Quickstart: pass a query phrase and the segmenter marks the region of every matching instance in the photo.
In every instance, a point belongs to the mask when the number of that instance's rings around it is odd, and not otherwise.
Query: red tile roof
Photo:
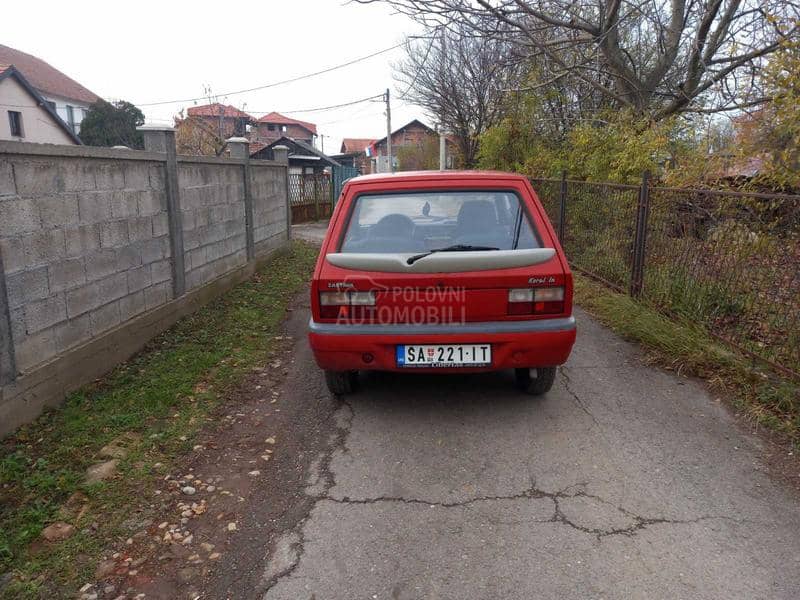
[[[738,159],[732,163],[725,166],[720,176],[723,178],[753,178],[763,171],[766,161],[765,156],[752,156]]]
[[[0,63],[14,65],[30,84],[43,94],[57,96],[87,104],[91,104],[99,100],[98,96],[80,84],[39,58],[0,44]]]
[[[219,103],[212,103],[212,104],[190,107],[187,111],[188,116],[197,117],[219,117],[221,112],[224,117],[253,119],[250,115],[230,105],[223,105]]]
[[[257,153],[268,145],[268,144],[262,142],[254,141],[250,141],[249,146],[249,152],[251,156]]]
[[[366,148],[375,142],[375,139],[361,138],[344,138],[341,146],[340,153],[346,154],[356,152],[365,152]]]
[[[267,123],[287,125],[293,124],[298,125],[306,129],[315,135],[317,132],[316,125],[312,123],[298,120],[287,117],[276,112],[272,112],[258,119],[258,123]]]

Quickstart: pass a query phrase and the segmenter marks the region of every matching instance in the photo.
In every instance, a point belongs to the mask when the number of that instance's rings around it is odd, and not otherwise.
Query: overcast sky
[[[15,27],[4,27],[1,43],[38,56],[106,99],[125,99],[138,105],[167,100],[201,97],[209,85],[219,101],[239,107],[256,117],[274,110],[318,125],[327,153],[336,153],[343,137],[383,137],[386,131],[383,103],[368,102],[325,112],[288,112],[343,103],[392,90],[392,125],[394,129],[417,117],[433,126],[418,107],[406,104],[399,96],[405,89],[394,81],[391,65],[403,57],[403,47],[331,73],[261,91],[225,96],[227,92],[259,86],[331,67],[401,43],[407,35],[421,32],[418,25],[382,4],[362,5],[336,0],[277,0],[212,2],[172,0],[138,0],[134,3],[102,2],[72,6],[47,0],[12,3],[4,9],[7,21]],[[141,107],[149,122],[172,123],[171,117],[184,107],[208,103],[204,98],[196,101]]]

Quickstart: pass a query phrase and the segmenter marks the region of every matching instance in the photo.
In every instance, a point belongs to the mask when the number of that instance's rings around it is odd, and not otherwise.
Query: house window
[[[268,124],[267,128],[268,128],[269,131],[275,131],[275,125],[273,124]]]
[[[22,116],[21,112],[15,111],[8,111],[9,122],[10,128],[10,133],[12,137],[24,137],[22,122]]]
[[[73,132],[75,131],[75,122],[74,107],[70,105],[66,105],[67,115],[67,122]]]

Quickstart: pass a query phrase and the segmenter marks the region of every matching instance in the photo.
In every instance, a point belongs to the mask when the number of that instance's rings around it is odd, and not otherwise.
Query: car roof
[[[392,173],[381,173],[359,176],[348,180],[348,184],[355,185],[363,183],[390,183],[408,181],[451,181],[468,179],[477,180],[526,180],[525,176],[517,173],[497,171],[462,170],[448,170],[442,171],[430,170],[428,171],[412,171]]]

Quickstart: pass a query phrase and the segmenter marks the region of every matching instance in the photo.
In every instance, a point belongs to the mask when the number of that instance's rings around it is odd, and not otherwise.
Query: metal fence
[[[340,166],[335,166],[332,168],[333,190],[333,198],[334,206],[338,201],[345,183],[350,179],[359,175],[358,170],[354,167],[342,165]]]
[[[716,190],[659,187],[651,185],[646,173],[640,186],[574,181],[565,178],[531,180],[558,233],[573,268],[653,305],[671,315],[690,320],[751,355],[767,361],[784,373],[800,379],[800,196]]]

